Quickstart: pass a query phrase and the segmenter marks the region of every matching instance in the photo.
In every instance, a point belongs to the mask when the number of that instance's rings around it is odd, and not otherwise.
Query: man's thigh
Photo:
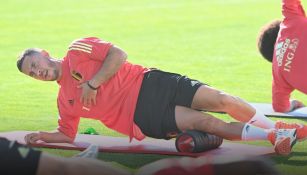
[[[214,125],[215,126],[217,127],[217,124],[221,122],[222,121],[209,114],[199,111],[189,108],[182,106],[176,106],[175,109],[175,118],[176,124],[179,130],[183,131],[188,130],[194,130],[194,129],[198,130],[201,129],[197,127],[197,125],[202,125],[202,127],[200,127],[205,129],[201,130],[205,132],[206,128],[208,132]]]

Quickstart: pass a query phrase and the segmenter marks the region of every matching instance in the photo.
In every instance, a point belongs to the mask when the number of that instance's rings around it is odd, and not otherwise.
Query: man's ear
[[[49,57],[49,53],[47,51],[43,50],[42,49],[41,54],[44,56]]]

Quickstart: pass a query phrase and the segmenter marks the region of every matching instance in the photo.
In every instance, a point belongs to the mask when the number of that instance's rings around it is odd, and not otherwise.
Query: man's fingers
[[[29,137],[30,137],[28,133],[24,138],[24,139],[27,145],[29,142]]]
[[[96,98],[97,92],[90,89],[86,87],[85,86],[84,88],[82,83],[81,85],[78,86],[82,88],[82,94],[80,98],[80,103],[84,105],[82,106],[91,107],[92,105],[96,105]]]
[[[35,143],[39,140],[41,140],[41,138],[40,134],[38,134],[34,135],[34,136],[30,138],[30,143],[34,144]]]
[[[89,98],[88,97],[86,102],[87,104],[86,103],[87,107],[90,107],[91,105],[91,99]]]
[[[85,83],[82,83],[78,85],[77,88],[83,88],[84,84]]]
[[[85,101],[83,93],[80,98],[80,103],[84,104]]]
[[[25,141],[27,144],[31,142],[30,141],[31,137],[33,137],[33,133],[29,134],[27,134],[24,139],[25,139]]]
[[[41,139],[40,134],[36,133],[32,133],[27,135],[26,134],[25,138],[24,138],[26,143],[28,144],[32,144],[37,143],[35,142]]]

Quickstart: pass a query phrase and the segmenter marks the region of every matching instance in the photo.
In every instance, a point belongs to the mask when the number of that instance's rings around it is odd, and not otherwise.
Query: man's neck
[[[63,60],[61,60],[55,59],[56,66],[58,71],[59,71],[58,74],[57,82],[58,81],[61,79],[62,75],[62,64]]]

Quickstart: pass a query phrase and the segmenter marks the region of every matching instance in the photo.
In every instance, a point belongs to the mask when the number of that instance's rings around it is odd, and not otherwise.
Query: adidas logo
[[[192,81],[191,82],[191,86],[194,86],[199,82],[194,80]]]
[[[30,148],[20,147],[19,146],[18,151],[22,158],[26,158],[30,150],[28,149]]]
[[[284,39],[286,40],[278,43],[277,44],[275,49],[276,59],[277,57],[277,62],[279,67],[282,66],[282,62],[283,62],[284,55],[288,48],[290,43],[290,39],[288,38],[286,39]]]

